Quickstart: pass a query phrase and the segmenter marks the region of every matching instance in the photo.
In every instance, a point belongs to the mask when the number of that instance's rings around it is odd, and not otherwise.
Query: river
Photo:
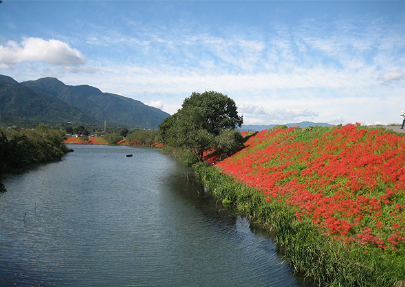
[[[246,219],[228,211],[215,201],[194,178],[192,170],[154,149],[96,145],[71,145],[75,151],[64,156],[62,161],[37,166],[24,174],[8,177],[4,182],[7,192],[0,194],[0,286],[308,286],[293,274],[289,266],[276,252],[276,248],[269,236],[262,232],[254,231]]]

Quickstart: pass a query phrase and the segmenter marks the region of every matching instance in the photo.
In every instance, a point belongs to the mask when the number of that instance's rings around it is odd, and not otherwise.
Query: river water
[[[0,194],[0,286],[307,286],[292,273],[288,265],[277,255],[275,246],[266,234],[252,231],[248,221],[242,217],[231,213],[217,204],[194,178],[192,170],[154,149],[93,145],[70,145],[75,151],[64,156],[62,161],[38,166],[26,173],[7,178],[4,182],[8,192]],[[130,152],[134,156],[126,157]]]

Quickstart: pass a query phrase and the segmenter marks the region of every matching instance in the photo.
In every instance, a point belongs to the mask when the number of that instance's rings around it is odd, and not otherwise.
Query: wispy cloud
[[[381,82],[383,84],[397,83],[405,78],[405,76],[404,72],[400,71],[390,71],[383,73],[379,74],[378,78]]]

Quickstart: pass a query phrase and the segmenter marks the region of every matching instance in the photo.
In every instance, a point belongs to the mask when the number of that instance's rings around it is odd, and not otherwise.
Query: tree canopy
[[[207,91],[201,94],[195,92],[189,97],[184,100],[182,107],[178,112],[167,118],[163,121],[159,127],[159,132],[160,140],[166,145],[182,150],[183,159],[190,164],[197,162],[202,160],[204,151],[208,149],[222,149],[228,153],[238,150],[243,146],[242,142],[242,138],[236,128],[238,125],[240,127],[243,122],[243,117],[239,116],[235,102],[226,95],[213,91]]]

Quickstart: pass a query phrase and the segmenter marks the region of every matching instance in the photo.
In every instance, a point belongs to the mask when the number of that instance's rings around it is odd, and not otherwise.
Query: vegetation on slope
[[[10,125],[14,125],[26,122],[47,123],[65,123],[69,121],[92,123],[94,124],[96,121],[78,109],[69,105],[62,101],[50,95],[45,94],[17,84],[0,80],[0,103],[1,123],[6,123]]]
[[[46,78],[42,78],[34,81],[30,81],[22,82],[21,85],[25,86],[42,93],[50,95],[62,101],[67,104],[77,108],[86,114],[94,118],[98,122],[102,122],[105,120],[112,121],[112,118],[101,108],[93,102],[84,97],[80,94],[71,89],[61,81],[55,78],[48,77]]]
[[[245,149],[213,166],[199,165],[196,170],[205,183],[217,197],[231,203],[252,220],[261,223],[274,231],[277,245],[297,271],[321,284],[332,286],[402,286],[405,282],[405,217],[405,138],[384,130],[366,128],[354,125],[347,125],[342,127],[327,127],[275,129],[259,132],[247,141]]]

